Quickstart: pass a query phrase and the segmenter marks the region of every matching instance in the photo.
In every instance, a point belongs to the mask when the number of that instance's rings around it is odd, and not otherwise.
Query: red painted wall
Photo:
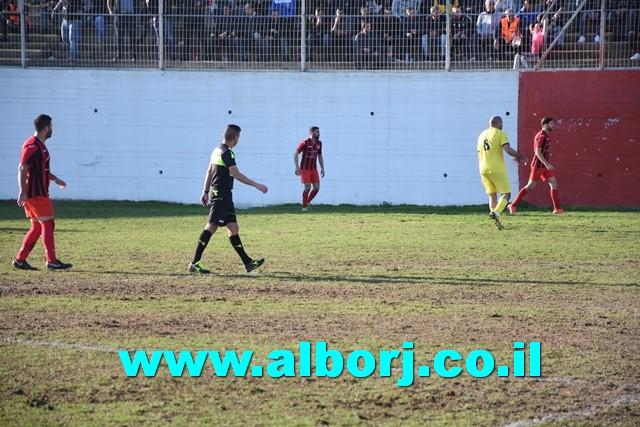
[[[556,169],[560,201],[563,206],[583,206],[604,207],[609,206],[640,207],[640,70],[626,71],[589,71],[529,72],[521,73],[519,92],[519,113],[518,149],[529,157],[533,157],[533,138],[540,129],[541,117],[550,116],[556,119],[555,130],[551,133],[552,147],[549,161]],[[539,184],[523,201],[539,206],[551,206],[548,184]],[[526,184],[530,169],[521,165],[519,173],[520,186]]]

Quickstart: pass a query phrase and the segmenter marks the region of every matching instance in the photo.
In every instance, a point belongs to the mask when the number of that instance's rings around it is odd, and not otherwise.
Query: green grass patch
[[[249,256],[266,258],[265,266],[247,275],[223,228],[212,237],[202,260],[215,273],[199,277],[185,271],[209,211],[201,206],[150,202],[56,202],[56,246],[60,258],[75,265],[69,272],[46,272],[42,246],[38,242],[29,259],[39,272],[14,271],[10,264],[29,225],[13,200],[0,203],[0,294],[0,424],[19,425],[207,425],[496,425],[546,416],[569,425],[634,424],[640,391],[640,216],[637,211],[620,209],[570,209],[561,217],[523,204],[517,216],[504,215],[505,231],[498,231],[487,217],[486,207],[352,206],[317,206],[303,215],[296,204],[238,211],[240,234]],[[429,364],[438,350],[454,349],[465,355],[476,349],[490,350],[499,365],[513,360],[513,341],[542,342],[542,378],[474,378],[465,373],[455,378],[419,378],[407,389],[395,385],[402,368],[398,363],[390,378],[355,378],[345,373],[338,378],[217,378],[208,370],[199,378],[172,378],[164,368],[153,378],[126,378],[114,348],[153,350],[253,350],[261,365],[271,350],[289,349],[297,356],[300,341],[325,341],[346,356],[358,348],[372,351],[400,349],[403,342],[413,341],[416,361]]]

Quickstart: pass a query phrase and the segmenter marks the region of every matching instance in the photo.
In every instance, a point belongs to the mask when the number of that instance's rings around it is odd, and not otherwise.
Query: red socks
[[[303,190],[302,197],[302,207],[305,208],[307,207],[309,200],[308,201],[309,193],[305,190]]]
[[[55,223],[53,219],[42,222],[42,242],[45,249],[45,254],[47,262],[53,262],[57,260],[55,250],[54,233]]]
[[[307,201],[307,203],[310,203],[317,194],[318,192],[319,191],[314,189],[310,191]]]
[[[23,242],[22,246],[16,257],[17,260],[23,261],[27,258],[37,242],[41,234],[42,228],[38,221],[32,221],[30,229],[25,236]]]
[[[528,192],[526,188],[524,186],[518,193],[516,197],[511,204],[512,206],[517,207],[517,206],[521,200],[525,197]]]
[[[550,192],[551,197],[553,205],[553,209],[555,210],[559,210],[560,208],[560,206],[558,198],[558,190],[556,189],[552,189]]]

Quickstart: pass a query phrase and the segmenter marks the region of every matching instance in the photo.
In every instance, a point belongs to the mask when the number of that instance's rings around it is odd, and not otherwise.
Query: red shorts
[[[24,206],[26,217],[34,219],[44,217],[54,217],[54,211],[52,203],[50,197],[34,197],[32,198],[28,198]]]
[[[555,176],[555,170],[550,170],[546,168],[532,168],[531,171],[529,179],[530,181],[534,181],[541,180],[542,182],[546,182],[549,178],[551,178]]]
[[[320,181],[318,171],[317,169],[311,170],[309,170],[301,169],[301,175],[300,173],[301,181],[304,184],[315,183],[319,183]]]

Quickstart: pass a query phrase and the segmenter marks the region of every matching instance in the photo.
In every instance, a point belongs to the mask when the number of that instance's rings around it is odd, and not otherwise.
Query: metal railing
[[[595,69],[640,67],[639,9],[606,9],[605,0],[585,0],[574,5],[573,0],[548,2],[543,11],[533,7],[510,11],[511,18],[505,17],[505,13],[451,7],[431,11],[425,4],[418,10],[405,10],[401,17],[398,11],[369,2],[364,8],[327,10],[307,5],[307,0],[256,4],[208,0],[132,0],[130,10],[109,10],[103,3],[107,0],[64,0],[25,4],[23,0],[18,0],[17,6],[2,13],[3,42],[0,46],[0,66],[43,67],[190,69],[271,70],[413,70],[420,71],[493,70],[517,68],[532,69]]]

